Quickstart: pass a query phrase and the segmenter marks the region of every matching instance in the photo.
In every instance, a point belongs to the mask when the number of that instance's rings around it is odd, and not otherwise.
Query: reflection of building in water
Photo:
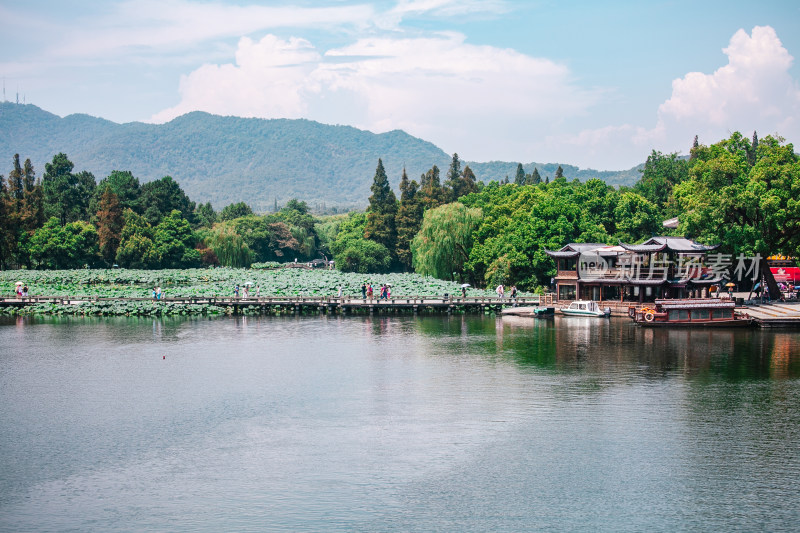
[[[764,333],[769,336],[771,346],[769,355],[771,370],[771,377],[784,379],[789,378],[795,378],[800,376],[800,337],[795,333]]]

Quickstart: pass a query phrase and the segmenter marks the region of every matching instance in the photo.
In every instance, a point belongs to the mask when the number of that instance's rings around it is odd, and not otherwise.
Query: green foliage
[[[346,272],[379,273],[388,272],[391,267],[391,255],[388,249],[383,245],[364,238],[364,229],[367,224],[367,215],[363,213],[352,213],[339,224],[339,230],[331,248],[337,269]]]
[[[642,172],[642,177],[634,186],[634,192],[638,193],[656,206],[660,216],[664,219],[678,215],[678,208],[671,200],[674,187],[688,179],[689,169],[689,162],[683,158],[679,158],[676,153],[665,155],[660,152],[653,150],[646,162]]]
[[[153,229],[143,216],[128,208],[124,213],[125,224],[122,229],[120,243],[116,255],[116,261],[121,267],[141,269],[158,268],[159,260],[153,241]]]
[[[231,223],[222,223],[216,225],[204,238],[205,243],[213,250],[222,266],[232,267],[236,268],[247,267],[253,262],[254,254],[244,239],[235,229]]]
[[[181,212],[177,210],[172,210],[153,231],[153,241],[155,252],[158,258],[159,268],[190,268],[200,266],[200,254],[194,247],[197,241],[188,221],[182,217]]]
[[[615,236],[619,241],[630,243],[634,242],[643,237],[656,235],[661,227],[661,218],[658,214],[658,208],[641,195],[631,192],[622,192],[614,212],[617,229]]]
[[[78,268],[82,266],[93,266],[99,259],[98,239],[96,230],[91,224],[81,221],[72,222],[62,226],[58,218],[53,217],[47,221],[43,227],[35,231],[28,245],[30,257],[39,268],[52,269]]]
[[[116,257],[116,253],[120,243],[122,229],[124,225],[123,212],[117,196],[112,192],[110,187],[106,187],[100,199],[96,216],[97,220],[97,228],[100,251],[103,258],[109,266],[113,264]]]
[[[156,225],[174,210],[178,210],[191,224],[195,224],[195,205],[171,176],[165,176],[160,179],[146,183],[141,188],[142,194],[143,214],[151,225]]]
[[[198,205],[195,212],[197,221],[200,226],[208,228],[212,227],[215,222],[217,222],[218,217],[210,202]]]
[[[369,199],[369,205],[366,224],[364,230],[364,238],[368,239],[384,246],[387,251],[393,254],[397,243],[397,235],[395,223],[395,219],[397,212],[397,199],[389,184],[381,159],[379,159],[371,189],[372,193]],[[359,248],[364,250],[364,245]]]
[[[395,221],[397,236],[396,256],[401,267],[405,270],[411,270],[412,264],[411,242],[421,227],[423,215],[423,207],[420,201],[417,182],[413,180],[409,181],[408,177],[404,170],[400,183],[401,197]]]
[[[57,217],[63,226],[68,222],[88,218],[89,202],[94,192],[96,186],[94,177],[91,173],[84,171],[77,174],[72,173],[74,166],[64,153],[60,153],[53,157],[52,162],[45,165],[46,171],[42,179],[45,213],[48,217]]]
[[[107,177],[102,179],[98,185],[97,190],[97,199],[99,202],[99,195],[102,195],[107,188],[117,197],[121,210],[130,209],[142,215],[143,209],[142,201],[143,203],[141,187],[138,179],[129,171],[125,171],[113,170]]]
[[[493,285],[497,283],[513,284],[529,290],[547,284],[554,271],[552,259],[546,255],[545,250],[557,249],[570,242],[613,242],[612,236],[617,230],[614,214],[619,200],[619,193],[599,180],[590,180],[585,184],[576,181],[568,182],[562,178],[551,183],[534,186],[523,186],[490,184],[480,192],[461,199],[466,206],[482,208],[483,218],[474,233],[474,242],[464,267],[467,277],[477,283]]]
[[[223,208],[219,216],[219,221],[228,221],[233,219],[250,215],[253,215],[253,210],[244,201],[230,204]]]
[[[482,213],[480,209],[466,207],[460,203],[452,203],[425,212],[420,231],[411,243],[414,269],[420,274],[433,276],[442,279],[464,279],[463,270],[464,263],[468,260],[473,240],[473,233],[480,222]]]
[[[725,250],[735,254],[742,253],[749,255],[759,253],[764,257],[773,254],[796,255],[800,245],[800,162],[792,144],[785,144],[783,139],[770,136],[758,141],[755,157],[751,156],[752,144],[736,131],[730,138],[708,147],[701,145],[694,149],[689,179],[675,187],[675,195],[681,211],[681,230],[686,234],[694,235],[705,241],[722,243]]]
[[[364,238],[355,238],[347,241],[335,256],[335,263],[338,269],[343,272],[372,273],[377,273],[388,272],[391,266],[391,256],[389,250],[383,245]]]

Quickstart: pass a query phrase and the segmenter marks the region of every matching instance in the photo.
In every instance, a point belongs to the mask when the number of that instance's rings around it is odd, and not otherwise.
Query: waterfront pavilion
[[[580,299],[600,301],[638,302],[651,301],[657,298],[707,297],[711,286],[718,285],[730,266],[730,257],[717,253],[711,262],[708,253],[716,249],[718,245],[707,246],[682,237],[653,237],[638,245],[621,243],[615,246],[598,243],[571,243],[555,251],[545,251],[555,260],[557,271],[555,278],[557,300],[571,300]]]

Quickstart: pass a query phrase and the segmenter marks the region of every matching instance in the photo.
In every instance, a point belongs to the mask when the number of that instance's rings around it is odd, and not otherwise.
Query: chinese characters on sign
[[[581,254],[578,263],[578,270],[581,280],[653,281],[673,279],[684,282],[693,281],[718,281],[724,278],[740,282],[745,280],[756,281],[760,276],[761,254],[750,257],[740,254],[734,259],[731,254],[716,253],[707,255],[704,263],[701,256],[694,254],[678,254],[676,261],[657,256],[646,256],[642,254],[631,254],[619,257],[616,265],[610,266],[606,258],[595,252]]]

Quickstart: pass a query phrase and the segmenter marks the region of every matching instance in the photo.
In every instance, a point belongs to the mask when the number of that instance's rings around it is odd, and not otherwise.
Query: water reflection
[[[786,331],[729,329],[655,328],[638,327],[625,319],[604,319],[573,317],[558,317],[546,320],[516,317],[502,317],[497,324],[495,348],[498,352],[509,351],[516,362],[564,372],[590,372],[594,373],[628,371],[652,378],[664,377],[678,373],[690,379],[700,379],[711,376],[719,377],[729,381],[769,379],[788,379],[800,376],[800,332]]]

